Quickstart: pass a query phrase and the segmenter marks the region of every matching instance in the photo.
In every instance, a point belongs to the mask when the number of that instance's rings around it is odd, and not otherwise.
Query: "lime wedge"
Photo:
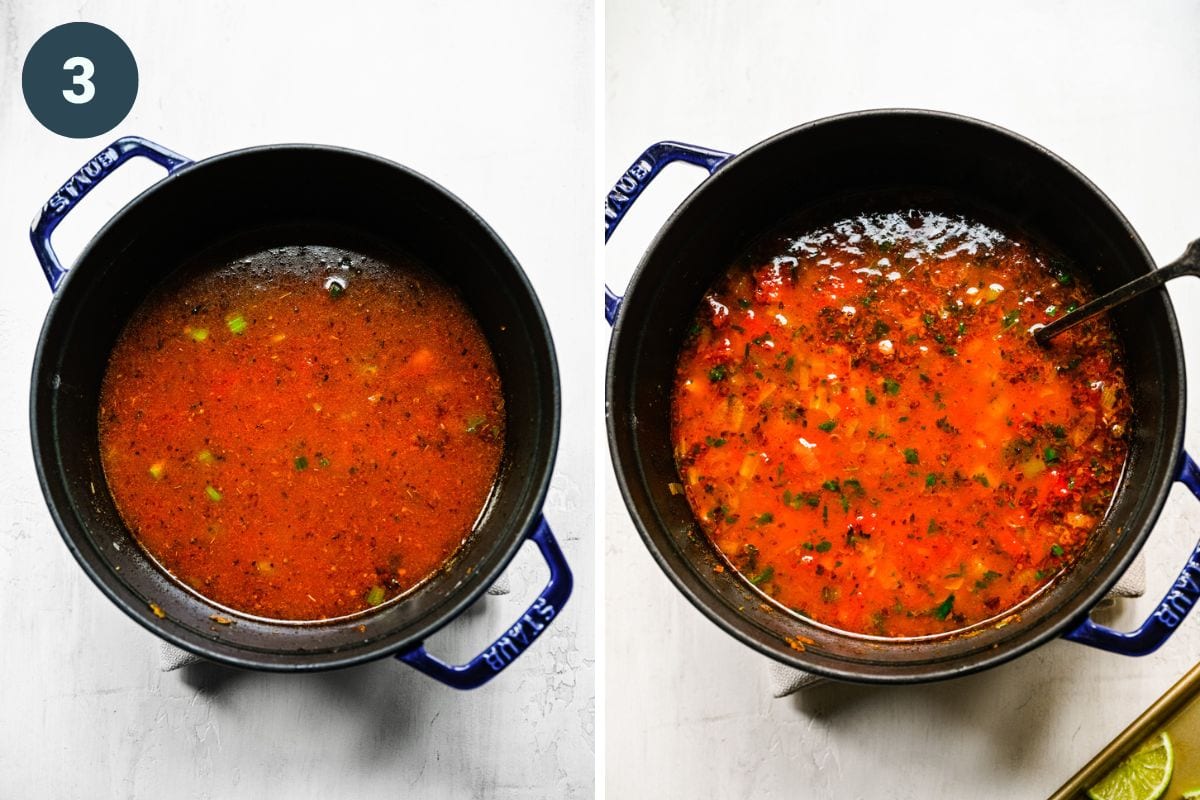
[[[1153,737],[1111,771],[1103,780],[1088,790],[1088,797],[1094,800],[1156,800],[1163,795],[1171,780],[1174,762],[1172,743],[1165,731]]]
[[[1194,788],[1184,792],[1182,795],[1183,800],[1200,800],[1200,787]]]

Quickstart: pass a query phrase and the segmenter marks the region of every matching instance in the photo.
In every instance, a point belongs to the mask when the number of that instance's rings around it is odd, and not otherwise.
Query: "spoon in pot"
[[[1182,275],[1200,276],[1200,239],[1189,244],[1182,256],[1170,263],[1084,304],[1075,310],[1034,332],[1034,338],[1039,345],[1046,346],[1051,338],[1091,317],[1097,315],[1149,290],[1162,286],[1166,282]]]

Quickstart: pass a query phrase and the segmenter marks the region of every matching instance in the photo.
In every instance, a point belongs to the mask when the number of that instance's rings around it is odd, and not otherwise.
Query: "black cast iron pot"
[[[346,149],[301,145],[257,147],[193,162],[152,143],[133,137],[120,139],[91,160],[56,192],[34,221],[30,237],[54,294],[37,348],[32,374],[31,421],[34,457],[45,498],[66,543],[91,579],[126,613],[166,641],[206,658],[237,666],[286,671],[329,669],[393,654],[456,689],[478,687],[513,661],[546,627],[569,597],[573,578],[541,513],[556,453],[560,420],[560,392],[552,339],[538,301],[521,268],[493,231],[467,206],[432,181],[395,163]],[[97,429],[98,392],[109,354],[124,325],[149,292],[195,255],[215,247],[260,249],[279,245],[330,245],[384,254],[393,250],[416,257],[457,290],[485,330],[501,376],[507,413],[507,439],[497,482],[474,532],[448,568],[398,602],[363,614],[324,623],[285,623],[233,615],[175,581],[142,552],[118,516],[101,469]],[[422,641],[461,613],[495,581],[527,538],[536,543],[550,568],[551,580],[526,613],[484,653],[462,666],[449,666],[425,652]],[[57,224],[93,186],[134,155],[147,157],[170,173],[127,205],[92,239],[69,271],[63,270],[48,241]],[[212,616],[234,616],[235,625],[216,625]]]
[[[1163,289],[1143,296],[1113,311],[1112,320],[1125,348],[1134,413],[1128,460],[1108,513],[1077,565],[1003,621],[962,634],[889,640],[835,630],[766,604],[734,570],[714,571],[718,556],[698,527],[685,498],[667,489],[678,479],[670,439],[669,408],[676,356],[704,291],[762,234],[785,220],[827,222],[832,211],[883,209],[914,197],[943,210],[983,213],[1053,244],[1081,267],[1097,291],[1106,291],[1156,268],[1142,242],[1115,206],[1077,170],[1041,146],[996,126],[963,117],[926,111],[882,110],[837,116],[793,128],[735,155],[673,142],[652,145],[626,172],[605,200],[606,235],[611,234],[635,199],[664,165],[677,160],[705,167],[712,173],[672,214],[644,255],[623,298],[607,293],[605,314],[614,325],[606,382],[608,436],[618,482],[633,520],[656,561],[685,596],[715,623],[749,646],[787,665],[838,679],[882,683],[918,682],[947,678],[995,666],[1058,636],[1131,655],[1149,653],[1162,644],[1200,596],[1200,545],[1155,613],[1134,633],[1115,632],[1091,622],[1087,613],[1105,596],[1138,553],[1162,509],[1174,480],[1181,480],[1200,498],[1200,471],[1182,449],[1184,426],[1184,360],[1172,304]]]

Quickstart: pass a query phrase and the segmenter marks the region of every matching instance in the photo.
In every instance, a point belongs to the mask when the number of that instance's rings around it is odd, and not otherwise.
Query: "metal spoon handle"
[[[1183,275],[1200,276],[1200,239],[1189,244],[1182,256],[1171,263],[1121,286],[1084,305],[1034,332],[1034,339],[1041,345],[1046,345],[1051,338],[1089,318],[1104,312],[1142,293],[1161,286],[1170,280]]]

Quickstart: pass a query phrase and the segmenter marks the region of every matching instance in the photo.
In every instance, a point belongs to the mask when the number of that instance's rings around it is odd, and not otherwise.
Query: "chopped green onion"
[[[211,485],[206,485],[205,492],[209,499],[214,502],[220,502],[223,496],[224,495]]]
[[[934,473],[929,473],[926,477],[925,484],[928,489],[936,485],[938,481],[938,476]]]
[[[873,391],[868,387],[865,391],[865,396],[868,404],[872,405],[876,404],[877,398]]]
[[[755,522],[759,524],[768,524],[774,520],[773,514],[770,512],[765,512],[755,518]]]
[[[822,553],[827,552],[831,549],[832,545],[830,541],[824,539],[815,546],[816,552]]]
[[[374,585],[368,592],[365,599],[368,605],[374,607],[379,605],[385,600],[385,591],[383,587],[379,585]]]
[[[989,481],[986,475],[982,473],[978,473],[973,476],[973,480],[974,480],[985,488],[989,488]]]
[[[321,456],[318,459],[318,465],[322,468],[327,468],[331,465],[331,461],[327,457]]]
[[[711,382],[718,382],[724,380],[726,376],[726,367],[719,364],[710,369],[708,375]]]
[[[301,471],[305,470],[308,466],[308,458],[302,455],[295,458],[294,463],[295,468],[297,471]]]
[[[234,335],[241,335],[248,328],[248,323],[242,315],[238,314],[232,316],[227,319],[227,327]]]
[[[188,328],[187,331],[193,340],[197,342],[203,342],[208,338],[209,332],[207,328]]]
[[[716,448],[724,446],[727,442],[723,437],[719,437],[715,438],[710,436],[706,436],[706,442],[708,446]]]
[[[197,455],[197,460],[202,463],[208,465],[215,463],[216,459],[212,452],[207,449],[203,449]]]
[[[832,420],[828,420],[822,423],[817,427],[821,430],[825,432],[831,432],[836,426],[836,421]]]
[[[1060,544],[1056,543],[1051,546],[1050,550],[1051,554],[1055,557],[1062,557],[1065,551]]]
[[[328,284],[328,290],[329,296],[333,299],[337,299],[344,295],[346,288],[339,280],[331,280]]]
[[[885,393],[895,396],[900,392],[900,384],[899,382],[889,378],[885,378],[883,382],[883,386]]]
[[[934,609],[933,614],[938,620],[945,620],[949,615],[953,608],[955,598],[955,594],[950,594],[946,599]]]
[[[1050,464],[1057,462],[1059,459],[1059,455],[1056,449],[1048,447],[1044,449],[1044,459],[1045,463]]]
[[[1011,327],[1018,322],[1020,314],[1019,309],[1013,309],[1005,314],[1002,320],[1002,328],[1006,329]]]
[[[822,484],[823,488],[829,491],[836,492],[840,491],[840,484],[837,478],[826,481]]]
[[[919,464],[919,458],[918,451],[914,448],[906,448],[903,450],[906,463],[911,464]]]

